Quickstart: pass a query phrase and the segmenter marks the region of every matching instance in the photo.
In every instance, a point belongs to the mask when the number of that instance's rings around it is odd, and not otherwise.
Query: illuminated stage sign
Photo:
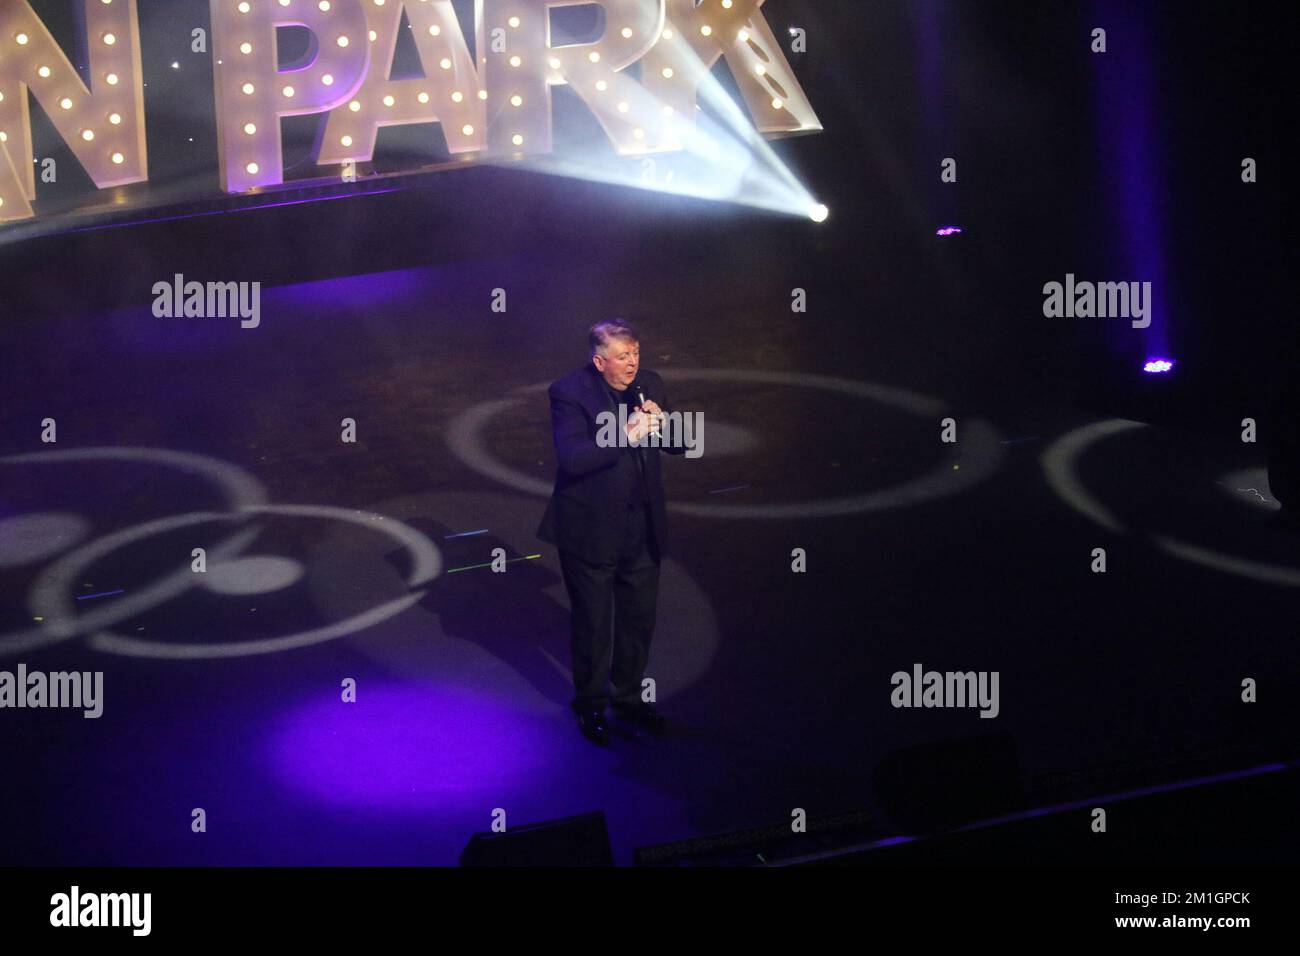
[[[699,93],[719,59],[726,60],[759,134],[780,135],[822,129],[761,9],[761,0],[626,0],[594,0],[604,11],[605,31],[595,42],[552,46],[550,13],[576,0],[475,0],[475,62],[450,0],[211,0],[212,59],[222,188],[233,194],[280,185],[284,180],[280,119],[296,115],[327,114],[314,159],[319,166],[371,161],[380,126],[439,122],[451,154],[518,157],[552,152],[551,88],[568,84],[591,111],[619,156],[678,151],[697,125]],[[141,49],[136,0],[82,0],[86,72],[82,77],[26,0],[0,0],[0,221],[32,218],[36,191],[28,97],[32,93],[98,189],[148,181]],[[306,27],[313,40],[310,61],[284,70],[277,61],[277,30]],[[422,78],[390,79],[404,12],[423,65]],[[639,62],[639,82],[624,71]]]

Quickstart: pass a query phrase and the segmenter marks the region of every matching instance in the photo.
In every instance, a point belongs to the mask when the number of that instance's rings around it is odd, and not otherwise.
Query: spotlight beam
[[[675,109],[643,84],[621,86],[619,109],[642,129],[668,131],[662,139],[613,154],[607,141],[584,143],[579,148],[498,160],[544,173],[714,201],[728,202],[823,222],[830,211],[818,201],[776,152],[691,46],[678,32],[658,42],[669,46],[669,56],[686,72],[700,102],[693,119],[680,116]]]

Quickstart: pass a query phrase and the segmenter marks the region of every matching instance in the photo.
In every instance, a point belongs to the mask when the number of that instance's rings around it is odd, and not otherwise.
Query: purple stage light
[[[568,730],[568,722],[529,714],[513,707],[504,695],[490,695],[477,688],[430,684],[415,686],[373,686],[360,692],[356,703],[344,704],[328,695],[281,717],[267,739],[267,757],[285,783],[328,804],[380,810],[433,809],[437,807],[500,798],[488,795],[542,786],[561,762],[558,727]]]
[[[941,237],[945,237],[961,233],[962,229],[960,227],[952,226],[945,226],[937,230],[936,235]]]
[[[1154,359],[1146,362],[1143,369],[1144,372],[1153,374],[1170,372],[1174,366],[1173,361],[1164,359]]]

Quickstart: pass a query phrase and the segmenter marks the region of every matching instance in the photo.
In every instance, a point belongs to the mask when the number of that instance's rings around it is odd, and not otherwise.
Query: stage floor
[[[704,456],[665,462],[674,552],[663,568],[659,623],[649,669],[672,729],[664,741],[618,738],[604,751],[583,740],[568,709],[567,604],[555,551],[534,538],[553,472],[545,385],[583,362],[585,328],[619,297],[619,268],[557,286],[545,257],[520,255],[263,289],[261,327],[241,330],[236,319],[157,319],[146,306],[7,326],[6,420],[0,462],[0,670],[103,671],[103,716],[64,710],[4,712],[3,864],[453,864],[472,832],[489,830],[499,808],[513,826],[603,809],[620,863],[641,846],[843,810],[881,808],[880,835],[900,832],[873,791],[873,770],[891,752],[1008,734],[1028,795],[1086,797],[1123,779],[1151,785],[1187,777],[1195,757],[1225,771],[1284,756],[1300,673],[1293,625],[1300,610],[1300,539],[1277,528],[1258,445],[1111,418],[1081,405],[1026,396],[981,403],[944,391],[940,375],[905,375],[881,353],[858,362],[787,309],[789,280],[754,272],[748,300],[690,278],[676,310],[643,301],[643,364],[664,374],[675,407],[704,412]],[[891,674],[924,670],[999,672],[999,710],[894,708]],[[58,444],[39,442],[43,419],[56,420]],[[504,574],[485,567],[498,547],[511,559]],[[489,308],[496,287],[512,297],[505,315]],[[1241,702],[1243,679],[1258,681],[1258,703]],[[196,547],[208,549],[205,576],[189,568]],[[357,442],[340,441],[343,419],[356,421]],[[795,548],[806,550],[807,572],[791,571]],[[206,811],[206,833],[191,831],[194,809]],[[1095,548],[1105,548],[1107,571],[1094,574]],[[984,783],[953,775],[952,790]],[[949,416],[958,441],[939,440]]]

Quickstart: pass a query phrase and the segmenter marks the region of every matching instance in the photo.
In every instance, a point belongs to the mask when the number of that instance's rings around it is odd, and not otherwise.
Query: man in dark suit
[[[609,741],[604,709],[611,702],[618,716],[657,735],[663,733],[664,718],[640,696],[655,620],[660,562],[667,551],[667,524],[659,451],[682,455],[686,447],[659,445],[659,438],[668,403],[663,380],[657,373],[641,367],[638,338],[630,326],[618,319],[597,323],[589,332],[590,363],[551,384],[549,391],[557,472],[554,490],[537,536],[557,546],[571,609],[571,649],[575,696],[572,702],[583,734],[598,744]],[[620,431],[626,439],[611,441]]]

